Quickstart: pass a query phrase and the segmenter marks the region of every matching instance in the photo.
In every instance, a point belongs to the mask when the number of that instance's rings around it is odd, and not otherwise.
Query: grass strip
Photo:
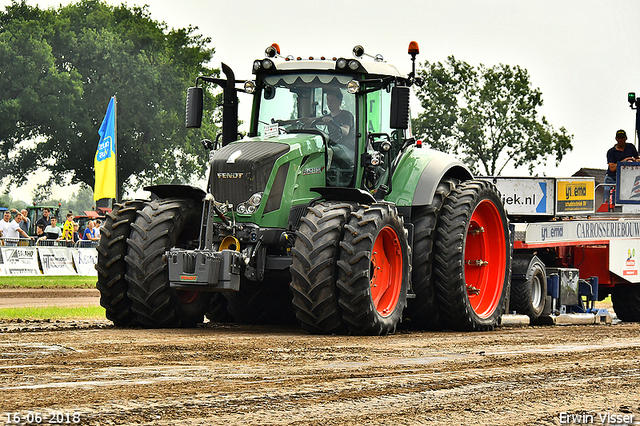
[[[97,276],[2,276],[0,279],[0,289],[27,288],[95,288],[97,280]]]
[[[14,320],[18,319],[25,320],[45,320],[49,319],[53,320],[62,319],[105,319],[105,309],[99,306],[85,307],[57,307],[49,306],[47,307],[33,307],[11,308],[0,308],[0,320]]]

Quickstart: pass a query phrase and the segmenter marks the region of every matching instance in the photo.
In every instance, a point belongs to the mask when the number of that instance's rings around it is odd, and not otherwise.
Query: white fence
[[[97,261],[97,251],[94,242],[82,242],[74,244],[61,241],[43,240],[35,242],[24,239],[6,239],[0,242],[0,276],[35,275],[97,275],[95,268]]]

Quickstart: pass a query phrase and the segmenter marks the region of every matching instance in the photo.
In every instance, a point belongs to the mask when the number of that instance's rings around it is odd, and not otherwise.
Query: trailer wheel
[[[338,292],[336,286],[336,282],[338,275],[337,263],[338,259],[338,245],[342,238],[344,225],[352,209],[352,204],[333,202],[322,202],[309,208],[306,215],[301,218],[300,225],[297,232],[295,245],[292,250],[293,260],[291,267],[291,289],[293,296],[293,304],[297,318],[303,328],[311,333],[328,334],[338,332],[341,327],[342,317],[338,302]]]
[[[546,277],[545,266],[539,258],[534,255],[529,254],[525,255],[515,255],[513,258],[513,272],[511,281],[510,302],[509,310],[528,316],[532,322],[539,318],[543,311],[545,304],[547,292],[547,281]]]
[[[619,319],[624,322],[640,322],[640,286],[636,285],[631,285],[627,286],[617,286],[613,289],[612,296],[613,309]]]
[[[144,206],[144,202],[138,199],[115,204],[111,212],[107,213],[105,222],[101,229],[101,238],[97,247],[98,257],[96,267],[98,278],[96,286],[100,293],[100,304],[105,309],[107,319],[111,320],[116,327],[127,327],[135,325],[135,316],[131,310],[131,301],[127,295],[129,285],[125,278],[127,267],[125,260],[128,247],[127,242],[131,229],[131,223],[135,220],[137,213]]]
[[[393,206],[381,203],[362,207],[352,213],[346,224],[343,240],[340,244],[339,277],[337,284],[339,291],[339,303],[342,310],[342,317],[350,331],[356,334],[383,335],[395,332],[397,326],[402,320],[402,316],[405,306],[411,271],[410,259],[407,233],[403,225],[403,221]]]
[[[151,201],[139,212],[136,220],[131,226],[132,230],[128,243],[128,253],[125,259],[128,265],[126,278],[129,283],[128,295],[132,302],[132,309],[139,324],[149,328],[176,327],[191,327],[202,321],[210,302],[210,293],[178,290],[169,287],[167,264],[163,259],[165,251],[173,247],[192,248],[198,242],[200,227],[200,209],[193,201],[184,199],[160,199]]]
[[[434,254],[434,242],[436,235],[436,227],[444,200],[455,186],[456,180],[446,178],[441,181],[436,190],[432,203],[427,206],[414,207],[412,213],[412,222],[414,226],[414,237],[412,267],[412,289],[416,297],[408,301],[405,317],[409,318],[411,328],[433,330],[439,328],[439,312],[436,300],[433,270]]]
[[[456,187],[445,201],[439,222],[435,256],[436,292],[440,307],[441,322],[444,327],[459,330],[489,330],[495,327],[504,311],[511,272],[511,245],[507,218],[497,189],[489,181],[464,181]]]
[[[261,325],[274,324],[284,325],[296,323],[291,302],[291,294],[289,290],[289,280],[282,277],[265,274],[264,280],[260,282],[252,281],[241,275],[240,290],[236,292],[228,292],[222,293],[227,301],[227,310],[236,323]]]

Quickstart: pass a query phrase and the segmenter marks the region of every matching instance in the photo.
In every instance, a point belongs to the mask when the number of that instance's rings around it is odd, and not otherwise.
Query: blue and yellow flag
[[[109,103],[105,117],[99,130],[100,139],[94,161],[95,177],[94,200],[98,200],[104,198],[116,198],[117,176],[116,147],[116,135],[115,124],[116,114],[115,97],[112,97]]]

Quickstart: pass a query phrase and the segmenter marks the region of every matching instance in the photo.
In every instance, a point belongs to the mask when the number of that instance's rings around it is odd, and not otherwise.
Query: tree
[[[217,131],[213,123],[207,123],[198,131],[187,132],[184,125],[184,108],[187,88],[199,74],[216,75],[215,71],[204,66],[213,56],[213,49],[207,48],[210,39],[194,34],[196,27],[169,30],[165,24],[152,20],[146,7],[110,6],[98,0],[86,0],[57,9],[42,10],[14,0],[0,16],[0,152],[4,161],[0,161],[0,176],[9,176],[9,184],[22,184],[32,171],[43,168],[52,173],[48,184],[73,184],[82,182],[90,187],[94,184],[93,162],[98,142],[97,131],[103,119],[109,99],[115,94],[118,100],[117,130],[118,140],[118,183],[120,188],[155,183],[183,183],[204,174],[207,157],[199,142],[203,137],[214,138]],[[213,115],[213,97],[208,97],[205,107]]]
[[[435,149],[457,155],[476,173],[480,172],[487,175],[500,175],[507,164],[512,163],[514,167],[526,166],[531,173],[536,165],[543,164],[550,158],[554,158],[557,165],[572,147],[571,142],[573,135],[569,135],[563,126],[556,132],[544,116],[540,117],[537,110],[543,104],[541,90],[532,87],[528,72],[524,69],[502,64],[488,68],[481,64],[476,68],[463,61],[458,61],[452,55],[443,63],[424,63],[417,73],[426,83],[416,92],[424,110],[412,122],[414,132]]]

